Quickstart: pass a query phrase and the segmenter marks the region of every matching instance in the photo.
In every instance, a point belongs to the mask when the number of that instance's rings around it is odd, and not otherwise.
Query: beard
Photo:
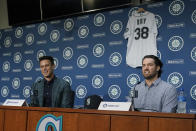
[[[145,72],[147,71],[150,72],[149,70],[145,70],[143,73],[144,74],[143,75],[146,80],[150,80],[156,77],[157,76],[157,72],[154,72],[147,74],[144,73]]]

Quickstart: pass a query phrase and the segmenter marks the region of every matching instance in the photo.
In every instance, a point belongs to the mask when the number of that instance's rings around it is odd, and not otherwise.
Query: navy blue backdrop
[[[127,40],[122,37],[124,33],[128,19],[132,11],[138,9],[138,7],[133,7],[129,7],[120,9],[94,13],[52,21],[0,30],[0,88],[1,92],[0,99],[1,103],[10,98],[26,98],[29,102],[30,91],[32,83],[42,78],[39,66],[38,57],[45,55],[52,55],[55,59],[56,68],[55,72],[58,77],[61,77],[70,83],[72,88],[76,92],[75,101],[75,106],[82,106],[84,102],[84,98],[89,95],[96,94],[101,95],[105,100],[116,101],[125,101],[129,90],[139,81],[143,80],[140,67],[136,69],[127,66],[125,61]],[[189,112],[196,108],[196,0],[175,0],[140,6],[156,15],[157,25],[159,34],[157,38],[158,55],[164,64],[163,69],[162,79],[169,82],[179,90],[180,87],[184,87],[187,98],[187,107]]]

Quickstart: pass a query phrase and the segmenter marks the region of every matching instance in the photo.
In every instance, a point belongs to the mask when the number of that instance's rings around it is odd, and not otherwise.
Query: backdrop
[[[114,10],[98,12],[89,14],[46,22],[0,30],[0,88],[1,92],[0,99],[1,103],[10,98],[20,98],[29,100],[31,85],[36,81],[42,78],[39,66],[38,57],[45,55],[50,55],[54,57],[56,66],[55,74],[69,82],[72,88],[75,92],[75,107],[83,106],[84,102],[84,98],[90,95],[95,94],[102,96],[104,100],[117,101],[126,101],[126,97],[130,88],[134,87],[139,81],[143,81],[143,77],[141,73],[141,68],[134,68],[127,66],[125,62],[127,41],[123,37],[128,19],[132,12],[139,7],[131,7]],[[187,106],[188,112],[193,112],[196,107],[196,0],[175,0],[140,6],[146,10],[155,14],[159,34],[157,38],[158,55],[164,64],[163,69],[162,79],[170,83],[178,89],[181,87],[185,89],[187,100]]]

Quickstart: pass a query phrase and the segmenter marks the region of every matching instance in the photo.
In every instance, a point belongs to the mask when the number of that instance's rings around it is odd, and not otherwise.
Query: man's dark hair
[[[142,64],[143,62],[143,60],[147,58],[152,58],[154,60],[155,64],[155,65],[160,67],[160,69],[158,73],[158,77],[160,77],[161,76],[163,63],[161,61],[157,56],[151,55],[147,55],[143,57],[145,58],[142,59]]]
[[[54,60],[52,56],[43,56],[39,58],[39,62],[41,62],[43,60],[49,60],[53,66],[54,64]]]

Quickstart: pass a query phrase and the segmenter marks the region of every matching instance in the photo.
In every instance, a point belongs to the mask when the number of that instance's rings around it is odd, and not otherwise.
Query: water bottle
[[[178,95],[178,102],[177,109],[177,113],[186,113],[186,99],[184,91],[183,87],[182,89],[181,87]]]

